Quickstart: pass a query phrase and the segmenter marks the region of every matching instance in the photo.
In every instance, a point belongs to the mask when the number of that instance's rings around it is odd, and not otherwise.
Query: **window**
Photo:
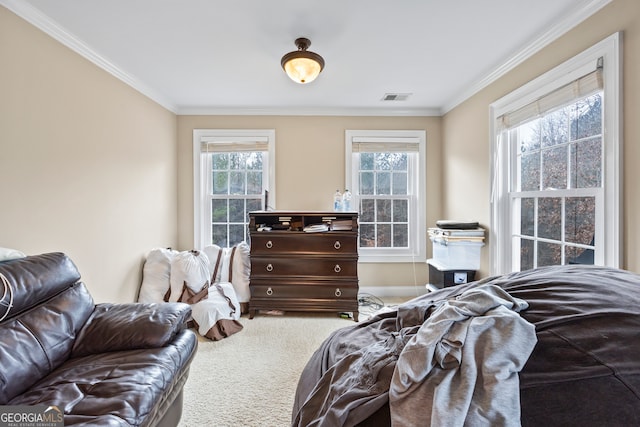
[[[237,243],[247,240],[248,212],[263,209],[265,204],[265,190],[269,192],[269,199],[274,200],[275,193],[274,182],[275,163],[274,165],[275,130],[231,130],[197,129],[193,131],[194,155],[194,246],[200,248],[213,244],[223,247],[230,247]]]
[[[359,212],[359,253],[361,262],[403,262],[426,261],[425,197],[426,133],[422,131],[383,131],[349,130],[346,133],[346,188],[352,191],[354,199],[353,204]]]
[[[619,39],[614,35],[493,104],[491,110],[494,141],[492,145],[494,178],[492,200],[492,275],[544,266],[578,263],[619,266],[621,244],[620,197],[621,191],[620,152]]]

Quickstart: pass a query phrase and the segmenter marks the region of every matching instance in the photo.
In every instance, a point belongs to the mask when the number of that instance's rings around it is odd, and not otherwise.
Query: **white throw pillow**
[[[207,255],[209,259],[210,271],[213,283],[220,283],[231,282],[239,301],[244,303],[250,300],[249,280],[250,274],[250,270],[249,245],[245,242],[241,242],[231,248],[222,248],[216,245],[207,246],[203,250]],[[233,261],[231,259],[233,253]]]
[[[20,251],[14,249],[8,248],[0,247],[0,261],[4,261],[27,257],[25,256],[27,255]]]
[[[175,255],[171,263],[170,281],[171,291],[170,302],[177,302],[180,298],[185,284],[192,292],[197,293],[210,284],[209,258],[204,252],[192,250],[181,252]]]
[[[173,258],[178,252],[169,248],[157,248],[149,251],[145,258],[145,262],[143,268],[143,278],[138,298],[138,302],[145,303],[152,303],[163,302],[165,296],[170,288],[170,280],[171,262]]]

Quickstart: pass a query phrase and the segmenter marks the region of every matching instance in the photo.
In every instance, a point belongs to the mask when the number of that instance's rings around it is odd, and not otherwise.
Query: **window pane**
[[[360,224],[359,228],[360,240],[360,247],[375,247],[375,225],[371,224]]]
[[[375,222],[375,201],[372,199],[362,199],[361,197],[360,204],[360,222]]]
[[[564,146],[543,150],[543,189],[567,189],[567,148]]]
[[[562,249],[561,245],[539,241],[538,244],[537,263],[537,267],[547,266],[554,265],[560,265],[561,263]]]
[[[571,144],[571,184],[572,188],[597,188],[601,186],[602,166],[602,137],[586,140]]]
[[[240,195],[245,194],[245,172],[240,172],[232,171],[230,174],[230,194]]]
[[[391,195],[391,173],[387,172],[376,172],[376,189],[375,194],[380,195]]]
[[[262,201],[263,200],[259,198],[256,198],[252,199],[247,199],[247,209],[245,214],[244,221],[247,225],[249,221],[249,218],[248,213],[252,211],[256,211],[264,209],[263,208]]]
[[[247,169],[252,170],[262,170],[263,168],[262,153],[260,152],[252,152],[247,154],[246,163],[246,165]]]
[[[534,240],[522,239],[516,238],[520,245],[520,269],[525,270],[532,269],[534,265]]]
[[[393,153],[375,153],[375,169],[378,170],[389,170],[391,169],[392,159]]]
[[[359,155],[360,159],[360,170],[368,170],[370,171],[374,169],[374,153],[362,153]]]
[[[377,227],[377,240],[376,238],[377,247],[391,247],[391,224],[379,224]]]
[[[231,224],[229,227],[229,238],[228,247],[232,247],[232,246],[245,240],[245,232],[246,226],[242,224],[241,225]]]
[[[568,121],[569,117],[567,108],[563,108],[553,112],[540,119],[539,123],[540,127],[539,130],[542,147],[549,147],[568,142]]]
[[[262,194],[262,171],[258,171],[256,172],[247,172],[247,194]]]
[[[575,103],[571,111],[571,139],[574,140],[602,134],[602,95],[599,93],[591,96]]]
[[[408,200],[393,200],[393,222],[408,222]]]
[[[594,265],[594,250],[592,249],[580,248],[571,246],[567,246],[565,250],[565,258],[567,264],[581,264]]]
[[[230,199],[229,202],[229,222],[243,222],[245,215],[245,204],[243,199]]]
[[[540,125],[538,119],[522,124],[517,130],[518,132],[518,153],[526,154],[540,149],[540,134],[538,130]]]
[[[227,205],[228,199],[212,199],[212,222],[227,222]]]
[[[520,186],[519,191],[535,191],[539,189],[540,177],[540,152],[538,151],[531,154],[521,156],[521,173],[519,178]]]
[[[212,228],[212,244],[217,245],[221,247],[227,247],[227,225],[225,224],[220,225],[214,224]]]
[[[391,222],[391,200],[376,200],[376,222]]]
[[[360,195],[374,195],[374,172],[360,172]]]
[[[408,247],[408,226],[405,224],[393,224],[393,247]]]
[[[525,198],[521,200],[521,210],[520,208],[521,215],[520,234],[530,236],[534,236],[535,228],[534,229],[535,221],[535,199],[531,198]]]
[[[540,198],[538,201],[538,236],[544,238],[559,240],[561,239],[561,198]]]
[[[229,183],[228,178],[228,171],[213,171],[213,194],[228,194],[228,187]]]
[[[216,154],[211,154],[212,158],[212,166],[213,170],[227,170],[229,167],[229,157],[227,153],[214,153]]]
[[[405,172],[395,172],[392,174],[393,184],[393,189],[392,191],[394,195],[406,195],[408,190],[408,174]]]
[[[408,166],[408,154],[406,153],[392,153],[392,159],[391,163],[392,165],[392,169],[396,171],[406,171]]]
[[[246,154],[241,152],[233,152],[235,153],[230,153],[230,169],[233,170],[244,169],[246,163],[245,158]]]
[[[565,241],[572,243],[578,243],[592,246],[595,233],[595,197],[576,198],[566,198],[565,215]]]

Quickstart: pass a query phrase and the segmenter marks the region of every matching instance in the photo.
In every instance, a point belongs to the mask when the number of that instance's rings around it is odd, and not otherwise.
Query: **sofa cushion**
[[[12,307],[7,318],[16,316],[34,306],[52,297],[80,280],[80,275],[74,263],[65,255],[61,253],[50,253],[17,259],[0,263],[0,273],[4,275],[12,286],[13,294]]]
[[[76,336],[93,310],[94,302],[83,283],[78,283],[69,287],[61,293],[49,299],[46,304],[37,306],[16,316],[5,319],[0,330],[0,404],[5,404],[12,398],[26,390],[69,358]]]
[[[80,332],[73,348],[72,357],[76,357],[112,351],[139,349],[165,346],[172,341],[179,332],[184,329],[191,312],[191,307],[183,303],[146,303],[114,304],[105,303],[96,305],[95,309]]]
[[[0,324],[0,404],[6,404],[10,399],[23,392],[65,361],[69,356],[76,336],[93,310],[94,302],[84,285],[78,281],[80,276],[73,262],[62,253],[51,253],[18,259],[0,263],[0,272],[7,280],[11,288],[13,297],[12,304],[7,315]]]
[[[77,425],[104,426],[125,425],[129,426],[155,425],[164,414],[168,402],[172,402],[187,379],[189,367],[197,346],[197,339],[191,330],[182,330],[168,346],[158,348],[111,352],[70,359],[22,394],[10,401],[9,405],[35,405],[45,401],[47,405],[55,405],[64,410],[65,416],[65,426]]]

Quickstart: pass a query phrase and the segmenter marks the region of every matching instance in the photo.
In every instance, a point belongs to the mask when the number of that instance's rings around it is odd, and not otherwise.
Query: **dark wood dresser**
[[[260,310],[351,312],[354,320],[358,322],[358,274],[357,270],[358,252],[358,214],[354,212],[257,211],[249,213],[250,257],[251,262],[249,315],[251,319]]]

